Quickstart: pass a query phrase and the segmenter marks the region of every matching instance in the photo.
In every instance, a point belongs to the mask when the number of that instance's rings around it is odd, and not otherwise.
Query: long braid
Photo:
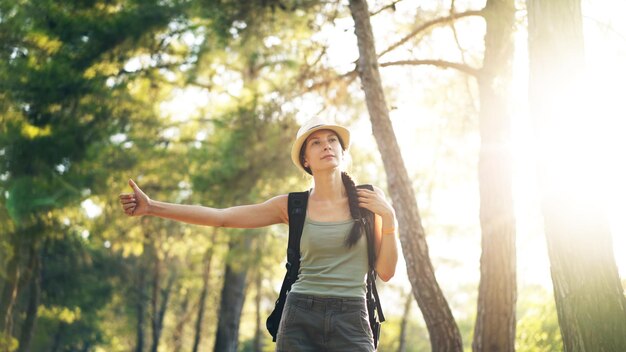
[[[361,237],[365,231],[364,223],[360,208],[358,204],[358,198],[356,185],[350,176],[345,172],[341,173],[343,183],[347,193],[350,211],[352,218],[356,221],[350,233],[346,239],[345,244],[349,247],[353,247]]]

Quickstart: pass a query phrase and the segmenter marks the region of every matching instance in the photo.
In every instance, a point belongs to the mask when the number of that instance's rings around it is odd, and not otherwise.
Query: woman
[[[375,225],[376,273],[383,281],[387,281],[394,276],[398,255],[395,231],[395,212],[380,189],[369,190],[357,189],[353,181],[342,169],[350,140],[350,132],[344,127],[316,119],[312,119],[300,128],[291,151],[291,157],[297,167],[313,176],[314,186],[310,191],[304,228],[301,239],[301,261],[298,279],[293,285],[288,295],[278,332],[276,351],[374,351],[373,339],[369,325],[365,301],[365,283],[368,266],[367,241],[361,228],[359,207],[375,213]],[[125,213],[130,216],[151,215],[199,225],[239,228],[255,228],[280,223],[288,224],[287,195],[280,195],[258,204],[238,206],[222,209],[191,205],[180,205],[152,200],[132,181],[128,181],[134,192],[119,195]]]

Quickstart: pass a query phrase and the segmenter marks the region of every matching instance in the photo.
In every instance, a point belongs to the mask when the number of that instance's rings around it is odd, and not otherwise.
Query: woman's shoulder
[[[275,206],[278,206],[282,208],[284,205],[285,209],[286,209],[288,201],[288,194],[281,194],[273,197],[267,200],[265,203],[271,204]]]

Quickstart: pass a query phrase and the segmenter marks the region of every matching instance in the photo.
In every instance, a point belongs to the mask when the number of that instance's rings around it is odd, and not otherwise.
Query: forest
[[[378,185],[385,193],[396,211],[401,256],[394,279],[378,284],[385,316],[378,351],[626,352],[626,137],[623,85],[626,80],[626,4],[613,0],[260,0],[0,0],[0,352],[121,351],[273,351],[276,347],[265,327],[284,276],[288,228],[282,224],[258,229],[210,228],[151,217],[127,217],[119,205],[118,194],[128,191],[131,177],[154,200],[221,208],[262,202],[274,196],[310,188],[311,180],[294,167],[288,154],[299,126],[311,117],[323,116],[350,127],[353,135],[348,170],[358,182]]]

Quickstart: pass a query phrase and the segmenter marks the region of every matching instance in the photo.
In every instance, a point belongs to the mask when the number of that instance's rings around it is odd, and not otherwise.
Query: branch
[[[391,3],[391,4],[384,6],[381,8],[375,11],[370,13],[370,16],[374,16],[380,13],[385,10],[390,8],[394,10],[395,12],[395,5],[401,1],[403,0],[396,0]]]
[[[357,73],[356,69],[343,74],[318,82],[316,82],[306,89],[307,92],[313,91],[329,85],[334,82],[339,81],[343,79],[354,80],[358,75],[358,71]]]
[[[401,61],[396,61],[381,63],[380,67],[396,66],[407,65],[430,65],[445,69],[452,68],[472,76],[477,77],[479,74],[479,70],[464,64],[457,63],[440,60],[399,60]]]
[[[420,33],[438,25],[447,23],[455,20],[460,18],[474,16],[483,16],[483,10],[472,10],[460,13],[453,13],[448,16],[432,20],[427,22],[423,24],[401,39],[397,42],[393,44],[378,55],[379,58],[391,51],[402,45],[412,38]]]

